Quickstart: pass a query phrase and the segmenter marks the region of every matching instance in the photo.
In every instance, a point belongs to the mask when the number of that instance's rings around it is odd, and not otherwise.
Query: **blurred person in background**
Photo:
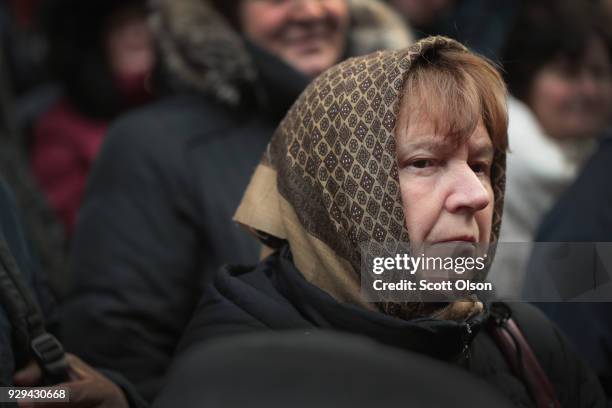
[[[34,125],[31,146],[32,169],[40,186],[44,190],[51,205],[62,221],[68,236],[72,235],[86,180],[111,120],[127,110],[152,100],[152,94],[146,87],[146,79],[150,75],[154,61],[154,47],[146,19],[144,0],[97,0],[85,2],[74,0],[48,1],[45,17],[50,48],[49,53],[50,66],[62,89],[62,96],[45,111]]]
[[[39,264],[40,276],[50,280],[54,295],[60,291],[61,283],[65,278],[67,267],[64,230],[50,207],[32,174],[24,140],[24,133],[20,125],[15,93],[22,89],[17,85],[34,85],[29,81],[33,79],[28,74],[16,81],[12,75],[16,66],[26,62],[12,54],[23,43],[15,40],[10,29],[16,22],[2,18],[0,24],[0,177],[12,190],[18,208],[23,216],[22,220],[28,243],[31,247],[32,257]],[[43,296],[43,306],[51,308],[53,303],[52,296]],[[11,17],[1,12],[3,6],[0,6],[0,14],[4,17]],[[23,49],[21,54],[28,54]]]
[[[416,38],[421,38],[431,35],[444,35],[458,40],[474,51],[496,61],[499,61],[499,54],[522,0],[386,0],[408,21]]]
[[[29,380],[34,372],[39,385],[43,378],[47,386],[63,380],[65,374],[72,380],[69,406],[98,406],[89,399],[91,393],[89,388],[93,378],[83,376],[85,364],[73,355],[65,355],[61,346],[52,335],[53,330],[49,325],[49,318],[54,319],[54,310],[48,308],[45,300],[47,288],[36,254],[32,252],[28,232],[22,223],[24,215],[15,196],[4,180],[0,178],[0,377],[1,386],[32,385]],[[138,394],[120,374],[102,368],[96,372],[96,391],[104,395],[109,407],[119,406],[109,397],[116,394],[124,400],[120,390],[124,390],[132,407],[145,407],[146,403],[138,398]],[[30,406],[21,399],[18,404],[4,401],[1,406]],[[47,371],[43,374],[40,367],[44,365]]]
[[[544,215],[576,177],[584,162],[592,152],[597,137],[601,136],[609,123],[612,106],[612,70],[610,50],[599,25],[599,10],[582,1],[568,1],[556,2],[541,1],[526,4],[509,36],[503,56],[506,79],[512,96],[509,100],[509,139],[510,151],[508,155],[507,192],[500,242],[515,242],[521,245],[507,246],[500,251],[493,266],[491,277],[502,295],[513,295],[518,293],[523,283],[527,259],[538,227]]]
[[[40,30],[40,11],[45,0],[5,0],[0,3],[0,31],[2,38],[2,44],[5,54],[5,64],[12,80],[8,87],[17,99],[35,88],[48,79],[48,70],[45,63],[46,41]]]
[[[159,51],[156,84],[168,94],[162,101],[125,116],[112,126],[90,179],[74,239],[73,258],[74,286],[62,314],[65,323],[63,333],[67,348],[94,365],[113,368],[130,378],[148,400],[155,397],[177,343],[201,293],[202,286],[222,263],[254,263],[259,257],[260,245],[230,221],[251,175],[280,119],[310,80],[345,57],[384,48],[398,48],[409,44],[409,35],[400,18],[376,0],[244,0],[236,2],[203,0],[154,0],[151,18]]]
[[[567,189],[554,206],[546,215],[537,232],[536,242],[604,242],[608,249],[612,239],[612,184],[609,179],[612,172],[612,136],[608,133],[599,142],[599,146],[594,154],[587,162],[574,183]],[[536,305],[564,331],[579,352],[598,374],[610,401],[612,398],[612,304],[608,302],[584,302],[541,302]],[[542,293],[550,292],[551,280],[543,276],[545,272],[537,267],[537,258],[540,254],[535,250],[531,255],[523,290],[526,296],[535,297]],[[576,287],[584,287],[579,282],[596,274],[592,269],[603,266],[600,259],[596,258],[599,263],[592,263],[593,252],[589,252],[588,262],[581,262],[582,267],[570,270],[568,275],[562,275],[569,279],[576,278]],[[610,285],[603,277],[602,283]]]

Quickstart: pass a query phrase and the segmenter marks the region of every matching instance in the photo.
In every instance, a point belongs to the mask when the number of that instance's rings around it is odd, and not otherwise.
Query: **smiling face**
[[[150,72],[154,64],[154,47],[152,35],[147,24],[145,11],[137,8],[128,7],[124,9],[120,9],[109,17],[104,35],[104,44],[113,74],[117,77],[131,77],[144,76]]]
[[[308,76],[316,76],[339,61],[344,53],[349,22],[349,12],[346,0],[241,0],[239,10],[239,20],[243,33],[259,46],[276,55],[297,70]]]
[[[433,122],[426,120],[411,121],[406,129],[397,135],[397,147],[400,184],[407,230],[413,243],[436,243],[462,241],[488,243],[491,232],[494,196],[490,176],[493,159],[493,146],[485,127],[480,123],[469,137],[457,146],[444,135],[437,132]]]
[[[544,66],[534,77],[528,102],[546,133],[550,136],[558,139],[587,138],[597,136],[609,123],[612,106],[612,67],[603,41],[597,36],[593,35],[589,42],[583,58],[579,61],[571,61],[567,58],[559,58]]]

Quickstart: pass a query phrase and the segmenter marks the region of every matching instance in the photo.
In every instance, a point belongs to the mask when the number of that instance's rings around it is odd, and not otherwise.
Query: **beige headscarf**
[[[421,55],[441,48],[469,52],[456,41],[442,37],[431,37],[420,41],[409,48],[397,51],[382,51],[348,60],[330,69],[317,78],[302,94],[292,107],[276,131],[235,215],[235,220],[250,229],[269,247],[277,240],[288,241],[295,265],[309,282],[326,291],[338,300],[385,312],[403,318],[409,318],[426,308],[416,306],[391,303],[374,304],[365,302],[360,293],[360,243],[371,241],[380,242],[410,242],[406,228],[399,185],[394,133],[405,79],[413,61]],[[504,186],[505,152],[497,150],[495,154],[491,177],[495,198],[491,241],[496,241],[500,228]],[[481,303],[472,299],[451,304],[437,313],[437,317],[460,320],[483,309]]]

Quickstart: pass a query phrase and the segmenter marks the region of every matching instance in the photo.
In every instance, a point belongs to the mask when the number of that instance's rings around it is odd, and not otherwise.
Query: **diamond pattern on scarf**
[[[279,172],[279,191],[294,207],[300,221],[309,233],[322,240],[359,270],[359,245],[362,240],[373,240],[380,243],[399,240],[407,242],[409,238],[405,227],[396,160],[394,130],[397,119],[403,85],[413,59],[431,47],[445,47],[464,50],[460,43],[441,37],[434,37],[404,50],[379,52],[349,60],[327,71],[314,81],[298,100],[278,129],[271,144],[269,161]],[[493,176],[495,210],[492,239],[496,239],[501,219],[501,204],[503,197],[504,153],[496,152]]]

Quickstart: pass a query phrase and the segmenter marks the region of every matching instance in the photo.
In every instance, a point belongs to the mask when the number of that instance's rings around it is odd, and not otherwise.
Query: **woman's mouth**
[[[473,243],[477,242],[476,238],[474,236],[470,235],[460,235],[449,238],[440,240],[439,240],[435,243],[461,243],[469,242],[467,243]]]

